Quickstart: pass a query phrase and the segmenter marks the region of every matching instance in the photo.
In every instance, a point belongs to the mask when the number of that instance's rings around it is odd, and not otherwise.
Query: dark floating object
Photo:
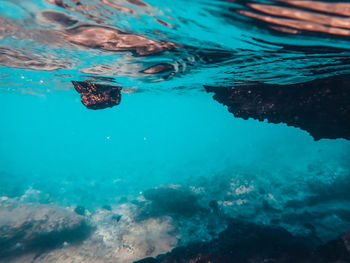
[[[208,242],[199,242],[176,248],[166,254],[160,255],[155,258],[146,258],[134,263],[176,263],[180,262],[187,263],[277,263],[316,263],[331,263],[350,262],[350,230],[345,234],[334,240],[328,242],[323,245],[315,247],[314,243],[310,238],[293,235],[283,228],[255,224],[235,221],[232,221],[226,229],[219,234],[218,238]]]
[[[89,81],[72,81],[72,85],[73,84],[77,92],[79,92],[81,97],[81,101],[87,108],[96,110],[97,109],[102,109],[115,106],[119,104],[121,100],[121,91],[122,87],[118,86],[113,86],[93,83]]]
[[[254,83],[250,85],[230,87],[221,87],[205,86],[206,92],[215,92],[213,98],[219,102],[227,106],[229,111],[236,117],[245,119],[252,118],[262,121],[266,119],[272,123],[285,123],[290,126],[298,127],[309,132],[312,137],[316,140],[324,138],[334,139],[341,138],[350,139],[350,75],[343,76],[334,76],[298,84],[283,85],[259,83]]]

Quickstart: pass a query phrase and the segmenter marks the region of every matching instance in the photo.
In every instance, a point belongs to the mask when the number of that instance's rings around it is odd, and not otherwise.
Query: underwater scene
[[[350,1],[267,0],[0,0],[0,263],[314,263],[350,263]]]

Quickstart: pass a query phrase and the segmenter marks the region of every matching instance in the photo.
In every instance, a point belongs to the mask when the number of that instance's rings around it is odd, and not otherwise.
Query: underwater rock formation
[[[5,258],[9,258],[36,251],[43,251],[53,249],[67,242],[73,243],[85,239],[89,234],[91,229],[86,222],[84,218],[73,212],[66,209],[47,205],[21,204],[11,204],[0,206],[0,261]]]
[[[228,228],[221,233],[218,238],[208,242],[202,242],[194,243],[184,247],[177,247],[167,254],[161,255],[155,258],[146,258],[136,262],[139,263],[173,263],[171,262],[208,263],[271,263],[275,262],[282,263],[295,262],[312,263],[316,262],[321,263],[333,263],[350,262],[350,229],[346,234],[315,249],[311,249],[312,243],[308,238],[295,236],[284,229],[280,227],[274,227],[234,221],[229,224]]]
[[[77,262],[92,263],[104,263],[108,262],[129,263],[144,257],[153,257],[167,252],[175,247],[177,243],[177,239],[173,234],[174,228],[169,218],[149,218],[140,222],[134,222],[134,212],[132,206],[123,204],[116,206],[112,206],[111,210],[99,209],[90,214],[85,216],[86,220],[93,226],[93,230],[89,236],[81,242],[77,243],[67,242],[60,246],[54,249],[45,251],[37,251],[30,254],[20,255],[15,258],[6,259],[3,261],[0,257],[0,263],[48,263],[52,262],[67,263]]]
[[[122,87],[118,86],[113,86],[100,84],[96,84],[89,81],[72,81],[72,85],[73,84],[77,92],[79,92],[81,97],[81,101],[87,108],[96,110],[98,109],[102,109],[115,106],[119,104],[121,100],[121,91]]]
[[[208,209],[201,206],[199,201],[199,197],[192,193],[192,192],[181,189],[175,189],[168,187],[161,187],[159,188],[152,189],[145,191],[144,196],[147,201],[151,201],[150,205],[145,205],[140,208],[140,217],[157,217],[166,215],[170,215],[176,217],[192,217],[198,214],[203,213],[209,213]]]
[[[262,121],[266,119],[272,123],[285,123],[290,126],[298,127],[309,132],[312,137],[316,140],[327,138],[331,139],[340,138],[350,139],[350,75],[343,76],[334,76],[297,84],[283,85],[260,83],[256,83],[248,84],[243,86],[239,85],[232,87],[222,87],[205,86],[206,92],[215,92],[213,98],[219,102],[227,106],[229,111],[236,117],[245,119],[252,118]]]

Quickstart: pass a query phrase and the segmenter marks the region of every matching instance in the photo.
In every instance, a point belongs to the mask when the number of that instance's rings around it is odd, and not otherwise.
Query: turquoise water
[[[210,240],[225,228],[225,223],[218,223],[210,229],[206,224],[209,217],[201,214],[210,207],[210,201],[215,200],[226,216],[260,224],[276,224],[295,234],[315,234],[320,243],[335,238],[349,228],[350,218],[348,186],[350,142],[345,138],[315,140],[308,131],[282,123],[275,124],[250,118],[246,120],[234,117],[226,107],[213,99],[213,94],[205,92],[203,85],[231,85],[254,82],[278,84],[294,84],[348,73],[348,40],[342,34],[302,31],[295,35],[271,28],[236,10],[246,10],[253,12],[248,3],[237,1],[164,1],[148,0],[147,3],[136,1],[83,1],[79,4],[69,1],[65,2],[66,6],[52,1],[0,1],[0,171],[0,205],[6,206],[7,201],[17,204],[46,204],[73,209],[81,205],[104,238],[102,243],[108,247],[112,241],[106,237],[110,226],[96,217],[101,216],[102,207],[107,207],[135,223],[137,215],[153,202],[153,210],[144,217],[148,220],[166,217],[171,219],[170,226],[159,223],[155,228],[175,239],[170,245],[148,254],[142,249],[128,258],[108,253],[110,262],[128,262],[148,256],[166,252],[177,245],[199,240]],[[121,104],[114,107],[98,110],[85,108],[71,82],[92,80],[96,83],[122,87]],[[102,41],[109,31],[83,36],[77,31],[78,27],[85,24],[117,30],[156,41],[156,45],[174,43],[175,47],[155,52],[144,53],[145,46],[138,50],[133,46],[144,41],[131,39],[124,50],[119,50],[111,39],[95,45],[89,42]],[[192,217],[166,203],[168,210],[156,205],[159,199],[187,198],[186,192],[196,197],[188,205],[198,202],[198,215]],[[164,72],[148,74],[143,70],[162,63],[169,66]],[[165,235],[156,236],[145,242],[161,242]],[[175,196],[171,189],[180,189],[180,197]],[[279,6],[275,1],[260,1],[267,4]],[[134,212],[122,214],[130,206]],[[223,215],[217,214],[217,223]],[[68,15],[73,22],[67,22]]]

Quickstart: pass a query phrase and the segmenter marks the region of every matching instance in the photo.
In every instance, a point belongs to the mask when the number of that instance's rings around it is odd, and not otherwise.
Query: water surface
[[[348,97],[349,66],[350,4],[327,1],[216,1],[101,0],[87,1],[65,0],[27,1],[23,0],[1,1],[0,6],[0,143],[0,207],[15,207],[28,206],[34,212],[42,205],[61,207],[82,215],[94,228],[92,234],[73,249],[69,242],[46,251],[16,247],[3,257],[4,262],[25,262],[27,255],[33,255],[32,262],[129,262],[167,252],[175,247],[197,241],[210,241],[226,228],[228,218],[265,226],[280,226],[293,234],[312,238],[315,246],[336,238],[348,229],[350,221],[349,168],[350,138]],[[89,87],[85,98],[73,83],[98,87],[93,93]],[[120,95],[113,105],[106,105],[111,88]],[[23,248],[23,257],[13,256]],[[96,108],[96,98],[103,102]],[[66,255],[67,261],[62,261],[62,255]]]

